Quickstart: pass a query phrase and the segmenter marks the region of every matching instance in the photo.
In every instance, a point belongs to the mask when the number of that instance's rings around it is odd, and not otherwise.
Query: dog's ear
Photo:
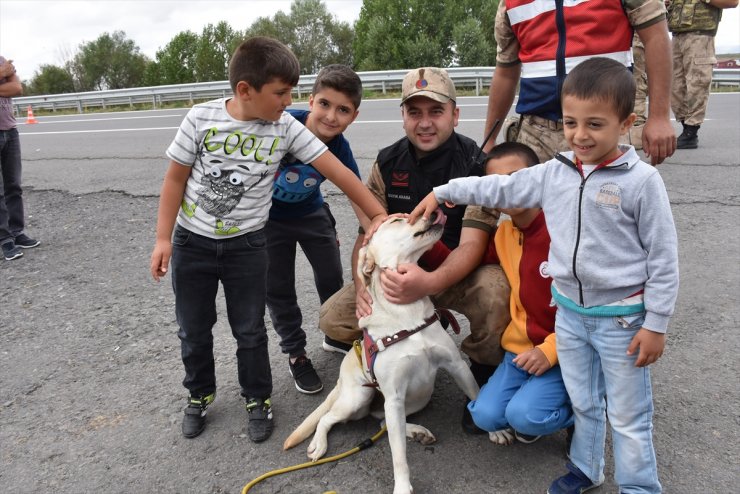
[[[358,254],[357,273],[364,287],[368,287],[372,273],[375,267],[375,259],[369,245],[368,245],[361,248]]]

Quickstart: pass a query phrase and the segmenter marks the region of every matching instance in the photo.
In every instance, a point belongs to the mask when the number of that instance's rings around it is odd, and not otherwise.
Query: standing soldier
[[[722,14],[722,9],[738,7],[738,0],[667,0],[669,27],[672,34],[673,70],[671,106],[676,119],[683,125],[683,131],[677,139],[677,149],[694,149],[698,147],[698,131],[704,120],[710,89],[714,64],[716,64],[714,40]]]
[[[645,47],[636,31],[633,37],[632,51],[633,55],[633,73],[636,84],[636,88],[634,113],[638,116],[630,129],[629,134],[630,143],[637,149],[642,149],[642,132],[647,119],[647,106],[648,88],[645,55]]]

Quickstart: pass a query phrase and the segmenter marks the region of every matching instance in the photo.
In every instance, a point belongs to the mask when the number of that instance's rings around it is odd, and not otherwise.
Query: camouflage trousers
[[[557,152],[569,151],[569,147],[564,137],[562,121],[554,121],[534,115],[524,115],[519,117],[508,117],[504,125],[504,137],[506,141],[526,144],[536,153],[541,163],[548,161],[554,157]]]
[[[500,344],[502,335],[510,320],[509,304],[510,288],[504,274],[499,265],[485,265],[478,268],[461,281],[438,294],[431,297],[435,306],[450,309],[463,315],[469,320],[470,334],[465,337],[460,348],[471,360],[484,365],[498,365],[502,360],[504,353]],[[363,337],[355,313],[355,284],[348,284],[338,291],[321,306],[319,318],[319,328],[330,338],[347,343]],[[389,334],[410,328],[388,328]]]
[[[569,151],[569,146],[564,136],[562,121],[554,121],[532,115],[524,115],[520,117],[508,117],[504,124],[504,139],[508,142],[517,142],[528,145],[537,155],[541,163],[554,159],[555,153]],[[642,126],[634,126],[624,135],[620,139],[619,143],[633,145],[637,150],[642,149]]]
[[[676,119],[687,125],[699,125],[703,123],[705,117],[712,79],[713,67],[716,62],[714,40],[713,36],[694,33],[674,33],[672,39],[673,61],[673,70],[671,100],[671,106]]]
[[[647,77],[645,61],[645,47],[636,32],[633,38],[632,52],[633,54],[633,73],[635,80],[636,86],[635,103],[634,112],[637,116],[634,125],[637,127],[645,124],[647,117],[647,102],[648,92]]]

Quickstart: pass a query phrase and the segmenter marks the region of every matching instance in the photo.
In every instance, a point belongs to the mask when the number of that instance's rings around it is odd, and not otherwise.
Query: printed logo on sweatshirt
[[[595,201],[598,207],[606,209],[619,209],[621,202],[621,189],[616,183],[603,183],[601,186],[599,191],[596,196]]]
[[[539,273],[542,278],[550,278],[549,271],[549,266],[548,261],[544,261],[540,264],[539,269]]]

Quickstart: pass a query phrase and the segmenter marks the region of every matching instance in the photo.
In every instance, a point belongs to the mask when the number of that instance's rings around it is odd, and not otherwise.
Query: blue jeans
[[[16,127],[8,130],[0,130],[0,167],[2,172],[0,176],[0,244],[13,239],[24,231],[24,212],[21,183],[21,149],[19,135]]]
[[[178,225],[173,236],[173,251],[171,261],[172,282],[176,301],[176,316],[179,327],[178,335],[181,341],[181,352],[186,374],[182,384],[195,396],[211,394],[216,390],[216,384],[212,329],[217,320],[216,297],[220,280],[223,287],[229,324],[237,344],[236,352],[239,382],[243,396],[265,399],[272,394],[272,381],[267,343],[268,339],[264,322],[265,298],[265,283],[267,260],[265,233],[261,230],[231,238],[213,239],[193,233]]]
[[[550,434],[573,424],[573,417],[570,404],[561,375],[560,367],[556,365],[540,376],[536,376],[518,367],[513,361],[517,354],[507,351],[502,362],[486,384],[482,387],[477,399],[470,402],[468,406],[474,421],[479,428],[489,431],[495,431],[511,427],[517,431],[529,435],[537,436]]]
[[[295,357],[305,354],[306,334],[302,326],[302,315],[297,299],[295,279],[296,248],[298,243],[313,269],[314,280],[321,305],[343,286],[343,272],[334,218],[325,203],[321,208],[307,215],[289,219],[269,220],[265,229],[268,245],[269,266],[267,277],[267,305],[273,325],[281,339],[280,344],[282,353]]]
[[[621,494],[661,493],[652,438],[652,424],[653,406],[649,367],[634,367],[638,351],[629,356],[626,351],[632,339],[640,329],[644,320],[644,314],[619,317],[597,317],[581,315],[559,305],[556,316],[557,349],[564,382],[572,403],[575,419],[575,429],[570,451],[571,461],[596,484],[604,481],[604,455],[607,414],[611,426],[615,464],[615,478]]]

